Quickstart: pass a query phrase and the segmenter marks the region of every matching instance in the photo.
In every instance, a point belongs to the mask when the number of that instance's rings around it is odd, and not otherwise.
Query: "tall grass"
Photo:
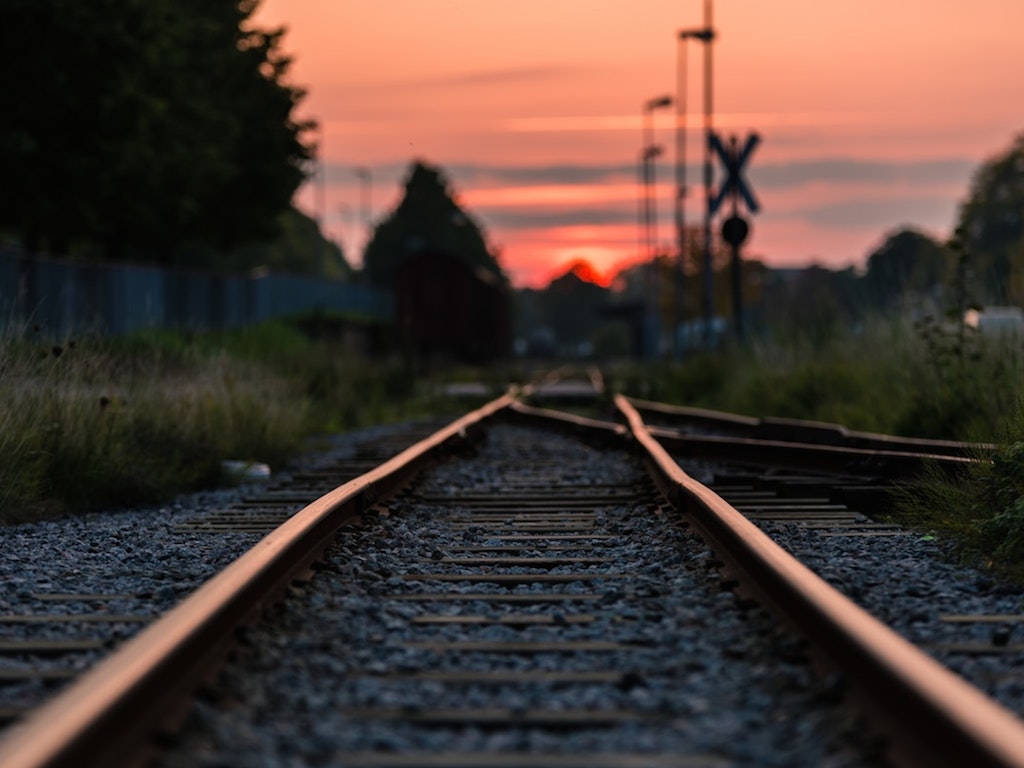
[[[874,322],[854,333],[813,340],[809,336],[755,343],[709,355],[695,355],[683,363],[663,365],[653,370],[628,367],[613,373],[622,391],[676,403],[714,408],[754,416],[779,416],[835,422],[855,429],[929,438],[995,443],[999,448],[994,458],[980,452],[971,470],[954,476],[933,469],[898,490],[893,518],[921,531],[939,534],[957,557],[1024,584],[1024,340],[1018,336],[983,337],[957,326],[930,321],[917,324]]]
[[[226,459],[261,461],[277,468],[302,450],[310,436],[400,418],[417,411],[415,380],[401,363],[370,363],[336,344],[309,339],[288,323],[272,323],[259,328],[220,334],[150,333],[119,340],[84,338],[55,345],[29,335],[8,332],[0,341],[0,522],[13,522],[59,514],[156,502],[180,492],[213,485],[221,480],[221,462]]]
[[[824,340],[801,336],[752,343],[709,353],[694,353],[681,363],[663,363],[652,367],[624,366],[607,375],[612,384],[627,393],[680,404],[719,409],[748,415],[798,418],[836,422],[853,429],[941,439],[996,441],[1009,438],[1009,414],[1013,413],[1024,377],[1024,348],[1021,339],[968,337],[966,348],[955,354],[938,350],[935,335],[954,332],[938,328],[926,329],[906,323],[876,321],[848,334],[831,336]]]

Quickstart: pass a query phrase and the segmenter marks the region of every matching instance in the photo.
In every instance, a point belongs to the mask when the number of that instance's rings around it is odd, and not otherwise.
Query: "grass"
[[[87,337],[55,345],[36,336],[7,334],[0,342],[0,522],[9,523],[68,513],[115,508],[163,501],[181,492],[215,485],[222,481],[221,462],[226,459],[258,461],[279,467],[307,447],[310,436],[411,417],[440,407],[406,367],[395,361],[369,362],[335,343],[311,339],[287,322],[227,333],[201,334],[149,333],[118,340]]]
[[[439,396],[436,375],[393,360],[371,360],[336,341],[307,335],[308,323],[283,321],[231,332],[203,334],[152,332],[118,340],[90,338],[54,345],[31,333],[0,337],[0,522],[9,523],[54,515],[151,503],[222,482],[221,462],[226,459],[258,461],[279,467],[307,447],[311,436],[462,408]],[[796,337],[688,357],[684,363],[623,364],[604,371],[610,388],[632,395],[747,414],[833,421],[854,429],[925,437],[997,443],[1002,447],[994,462],[980,462],[971,473],[954,479],[932,472],[902,490],[894,515],[902,522],[953,540],[959,557],[1024,582],[1024,412],[1021,403],[1024,357],[1021,340],[970,338],[940,328],[875,323],[845,337]],[[486,381],[499,391],[513,377],[496,368],[445,370],[444,380]]]
[[[931,438],[988,442],[1008,439],[1010,430],[1007,415],[1013,412],[1024,373],[1024,352],[1019,341],[976,338],[962,357],[938,357],[915,327],[879,322],[851,335],[831,338],[827,344],[800,338],[750,344],[711,353],[694,353],[681,363],[662,363],[650,366],[625,365],[605,374],[610,386],[626,393],[672,403],[717,409],[753,416],[787,417],[840,423],[852,429]]]
[[[713,408],[753,416],[778,416],[834,422],[853,429],[919,437],[993,443],[1000,447],[993,461],[979,454],[979,461],[969,472],[953,478],[933,469],[898,491],[892,517],[898,522],[950,543],[952,556],[1024,585],[1024,340],[1015,337],[985,338],[933,323],[914,326],[878,322],[854,334],[813,341],[797,338],[730,349],[711,355],[694,355],[683,364],[662,364],[651,370],[628,365],[607,376],[620,391],[673,403]]]

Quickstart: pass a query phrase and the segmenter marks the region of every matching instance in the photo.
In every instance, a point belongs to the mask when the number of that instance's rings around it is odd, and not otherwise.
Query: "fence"
[[[213,329],[243,326],[271,318],[318,310],[353,315],[389,324],[392,318],[392,299],[388,293],[362,285],[304,277],[271,274],[233,275],[145,266],[103,264],[68,261],[28,254],[16,248],[0,246],[0,326],[12,323],[37,325],[52,336],[64,336],[85,331],[117,335],[148,328]]]

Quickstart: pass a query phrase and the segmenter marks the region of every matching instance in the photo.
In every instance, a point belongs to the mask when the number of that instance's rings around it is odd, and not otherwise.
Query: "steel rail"
[[[679,455],[691,456],[707,460],[726,460],[733,463],[758,466],[784,467],[789,469],[806,470],[810,469],[831,472],[846,472],[890,479],[912,477],[930,465],[949,473],[959,472],[980,460],[972,458],[947,454],[915,453],[896,450],[882,450],[741,437],[728,437],[684,434],[675,430],[652,426],[646,428],[663,446]]]
[[[674,405],[636,398],[628,398],[629,402],[640,412],[654,413],[687,424],[738,436],[758,439],[831,445],[859,449],[939,455],[964,456],[979,456],[993,451],[996,446],[990,443],[978,443],[905,437],[878,433],[850,430],[839,424],[824,422],[772,417],[756,418],[714,410]]]
[[[624,440],[629,436],[628,429],[622,424],[595,419],[579,415],[528,405],[518,400],[510,405],[506,412],[508,416],[523,421],[534,423],[542,423],[548,426],[559,426],[570,432],[583,433],[593,437],[601,437]]]
[[[616,395],[615,404],[625,418],[663,492],[690,521],[745,588],[753,593],[810,641],[815,650],[844,673],[853,690],[865,704],[864,716],[891,740],[893,759],[901,766],[962,768],[969,765],[999,768],[1024,767],[1024,722],[925,654],[843,596],[780,547],[717,494],[688,476],[650,433],[638,413],[624,396]]]
[[[253,619],[311,564],[329,544],[338,526],[396,490],[439,452],[463,442],[480,423],[509,407],[515,399],[512,391],[457,420],[364,475],[342,485],[303,508],[194,593],[17,726],[0,743],[0,767],[15,768],[114,766],[136,761],[146,749],[146,740],[168,720],[168,710],[181,710],[180,702],[223,658],[229,648],[235,628]]]

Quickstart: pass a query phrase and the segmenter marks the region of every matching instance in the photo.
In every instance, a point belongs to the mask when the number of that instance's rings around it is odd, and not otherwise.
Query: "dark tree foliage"
[[[364,274],[373,285],[390,286],[396,269],[405,259],[415,253],[428,250],[449,253],[474,268],[482,268],[507,284],[507,279],[496,259],[489,249],[482,229],[454,200],[447,180],[441,170],[416,160],[412,165],[405,186],[405,193],[397,208],[377,226],[364,254]]]
[[[603,287],[581,277],[576,264],[562,275],[551,281],[542,297],[542,309],[546,325],[553,330],[559,343],[563,345],[578,345],[590,340],[592,331],[598,323],[602,309],[608,301],[608,291]]]
[[[868,256],[866,273],[863,279],[868,301],[877,308],[890,308],[906,295],[929,296],[937,300],[942,287],[947,278],[950,264],[949,254],[940,243],[928,236],[913,229],[903,228],[888,235],[882,245]]]
[[[860,281],[852,268],[834,271],[815,264],[806,268],[790,270],[778,270],[761,274],[762,290],[758,306],[751,306],[766,329],[771,328],[783,336],[803,339],[815,345],[827,344],[839,330],[850,328],[860,315],[862,306]]]
[[[340,280],[350,280],[353,276],[352,270],[338,244],[324,238],[315,220],[293,207],[289,207],[277,220],[279,231],[274,239],[262,242],[252,242],[225,250],[206,245],[183,246],[175,251],[174,258],[176,265],[193,268],[204,268],[214,264],[218,270],[235,273],[249,272],[253,270],[268,270],[274,273],[326,278]]]
[[[983,288],[988,298],[999,303],[1010,301],[1024,301],[1024,197],[1024,133],[1022,133],[1005,152],[984,163],[975,174],[967,201],[961,207],[958,226],[963,245],[974,261],[975,270],[984,283]]]
[[[280,52],[281,30],[266,32],[245,27],[259,0],[1,0],[0,19],[6,42],[0,49],[0,70],[5,73],[5,107],[0,113],[0,163],[5,179],[0,191],[0,229],[21,238],[31,250],[97,250],[112,258],[157,254],[166,261],[182,243],[199,242],[228,246],[274,234],[275,225],[304,176],[312,151],[302,140],[310,125],[296,122],[292,112],[304,94],[284,82],[290,60]]]

